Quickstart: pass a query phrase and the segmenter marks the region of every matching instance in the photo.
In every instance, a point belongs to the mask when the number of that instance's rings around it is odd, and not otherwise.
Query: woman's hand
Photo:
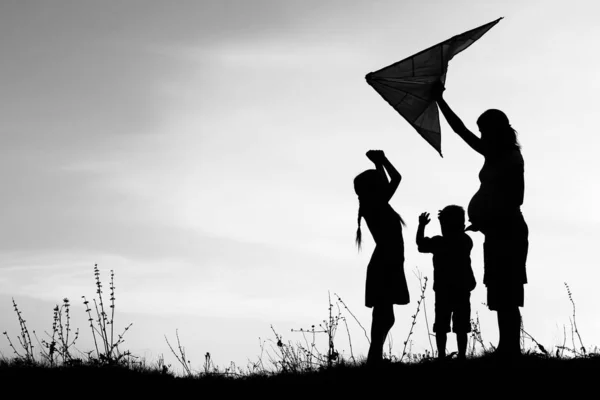
[[[438,80],[432,85],[430,93],[433,99],[437,104],[440,110],[453,131],[459,135],[469,146],[482,155],[484,155],[484,150],[480,138],[467,129],[463,122],[460,119],[452,110],[443,98],[443,93],[445,88],[442,82]]]
[[[444,84],[439,80],[432,85],[431,96],[432,94],[433,99],[437,101],[443,98],[443,93],[445,89]]]
[[[366,154],[366,155],[375,165],[379,165],[382,164],[385,159],[385,155],[383,151],[381,150],[369,150]]]

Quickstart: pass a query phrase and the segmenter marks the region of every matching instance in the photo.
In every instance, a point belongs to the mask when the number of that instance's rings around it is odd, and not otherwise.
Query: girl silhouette
[[[520,338],[521,317],[519,307],[524,306],[524,286],[527,282],[526,271],[526,262],[528,250],[528,227],[520,210],[524,197],[524,162],[516,135],[516,131],[512,128],[506,115],[500,110],[491,109],[484,112],[477,120],[481,139],[469,131],[444,100],[442,95],[444,88],[440,82],[433,90],[438,105],[451,128],[474,150],[484,156],[485,161],[479,175],[481,186],[468,205],[468,215],[472,226],[466,229],[484,233],[484,283],[487,288],[487,304],[490,309],[497,311],[499,331],[498,355],[511,357],[521,355]]]
[[[376,244],[374,251],[367,268],[365,303],[368,308],[373,308],[371,332],[371,342],[367,360],[368,364],[376,364],[382,361],[383,347],[387,335],[395,321],[393,310],[393,304],[409,304],[409,294],[403,268],[404,260],[404,248],[402,232],[403,220],[390,206],[389,201],[395,192],[401,180],[401,176],[381,150],[370,150],[365,154],[375,165],[376,169],[367,170],[357,176],[354,180],[354,187],[359,200],[358,225],[356,240],[359,250],[361,245],[361,219],[364,218]],[[388,183],[386,171],[390,178]]]

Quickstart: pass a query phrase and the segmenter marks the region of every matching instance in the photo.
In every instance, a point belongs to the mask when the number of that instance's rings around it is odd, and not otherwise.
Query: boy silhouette
[[[422,213],[419,218],[419,223],[416,240],[419,252],[433,254],[434,279],[433,288],[435,294],[435,320],[433,329],[435,333],[439,359],[444,359],[447,339],[447,332],[450,332],[450,323],[452,319],[452,331],[456,334],[459,359],[466,359],[467,335],[471,330],[470,319],[470,292],[475,288],[476,283],[471,266],[470,253],[473,246],[472,240],[465,232],[465,213],[462,207],[454,205],[449,205],[439,212],[438,216],[440,223],[442,235],[429,238],[424,236],[425,226],[430,222],[429,213]]]

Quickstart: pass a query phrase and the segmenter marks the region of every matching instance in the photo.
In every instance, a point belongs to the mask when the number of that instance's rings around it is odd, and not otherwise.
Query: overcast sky
[[[371,324],[370,310],[364,307],[364,279],[374,241],[367,232],[361,254],[354,245],[358,204],[351,180],[370,165],[363,153],[372,148],[383,149],[404,178],[391,204],[405,219],[406,270],[412,304],[395,307],[394,352],[400,354],[420,292],[415,269],[432,278],[431,256],[417,253],[414,239],[419,215],[454,203],[465,207],[476,190],[483,159],[464,144],[442,120],[442,159],[366,82],[363,76],[468,29],[505,17],[481,39],[450,62],[445,99],[473,132],[477,117],[488,108],[503,109],[518,132],[526,165],[525,217],[530,229],[529,283],[522,312],[526,330],[548,348],[562,344],[564,325],[569,339],[571,308],[563,282],[570,284],[577,306],[577,323],[586,347],[600,344],[597,298],[600,197],[597,114],[599,107],[598,7],[594,1],[360,1],[60,1],[11,0],[0,3],[0,293],[1,329],[16,337],[19,328],[9,298],[14,297],[32,328],[40,332],[51,328],[53,305],[69,297],[80,317],[81,349],[90,350],[91,335],[82,312],[81,295],[94,296],[93,267],[96,262],[108,284],[109,271],[114,269],[117,289],[117,325],[133,322],[125,346],[151,359],[164,352],[169,357],[164,335],[173,339],[177,328],[192,361],[199,368],[207,351],[220,366],[258,357],[260,339],[273,338],[270,325],[291,341],[301,339],[289,329],[307,327],[327,317],[327,292],[338,293],[367,329]],[[479,312],[485,342],[497,343],[496,315],[485,308],[481,234],[470,234],[476,244],[472,256],[478,286],[472,294],[472,313]],[[414,353],[430,348],[422,314],[413,337]],[[368,344],[358,325],[349,320],[355,352],[366,354]],[[431,280],[426,293],[429,322],[434,321]],[[440,233],[436,219],[427,228],[428,236]],[[3,337],[0,350],[11,355]]]

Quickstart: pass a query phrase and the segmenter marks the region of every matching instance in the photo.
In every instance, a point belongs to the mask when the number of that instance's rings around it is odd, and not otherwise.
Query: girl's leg
[[[385,340],[395,321],[395,318],[393,312],[393,304],[373,306],[373,312],[371,332],[371,342],[369,350],[367,362],[370,364],[376,363],[382,360],[383,348]]]

